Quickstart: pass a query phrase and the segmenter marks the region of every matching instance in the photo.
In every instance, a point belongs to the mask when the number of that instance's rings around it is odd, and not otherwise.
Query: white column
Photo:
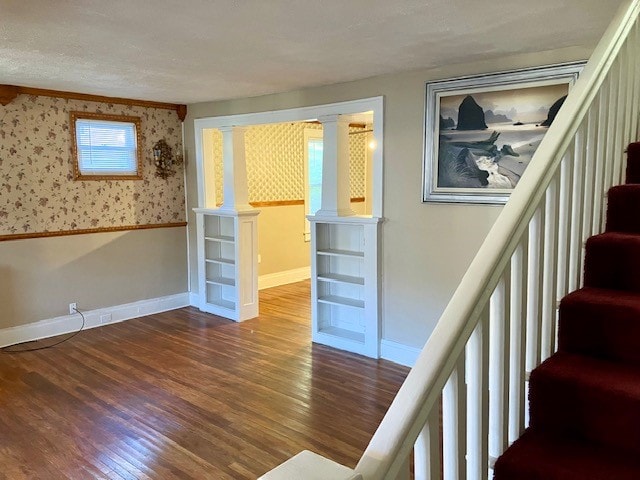
[[[349,216],[354,214],[350,207],[349,156],[349,119],[338,115],[329,115],[318,118],[323,126],[323,151],[321,208],[316,215],[323,216]]]
[[[232,313],[223,316],[238,321],[243,321],[257,316],[259,310],[258,287],[257,281],[258,275],[257,248],[257,215],[260,213],[249,204],[245,152],[245,127],[220,127],[223,137],[223,190],[224,194],[223,203],[219,210],[234,218],[234,229],[233,236],[235,264],[234,288],[235,298],[235,307]]]
[[[216,208],[216,203],[215,172],[214,164],[215,160],[214,156],[213,129],[204,129],[201,131],[202,139],[202,146],[203,154],[202,169],[203,175],[202,175],[204,190],[204,204],[200,203],[206,208]]]
[[[243,211],[252,209],[248,201],[248,194],[245,151],[245,127],[220,127],[223,137],[223,167],[224,171],[223,176],[223,203],[220,209],[232,211]]]

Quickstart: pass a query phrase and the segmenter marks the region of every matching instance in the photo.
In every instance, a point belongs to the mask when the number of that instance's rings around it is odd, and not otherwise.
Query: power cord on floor
[[[82,324],[80,329],[63,339],[56,342],[52,344],[31,348],[19,349],[21,348],[15,349],[18,347],[30,344],[37,342],[38,341],[32,341],[24,342],[16,344],[6,347],[0,349],[0,352],[5,353],[21,353],[37,351],[46,349],[54,347],[63,343],[73,338],[80,333],[84,329],[86,322],[85,317],[81,311],[74,307],[76,313],[80,314],[82,320]]]

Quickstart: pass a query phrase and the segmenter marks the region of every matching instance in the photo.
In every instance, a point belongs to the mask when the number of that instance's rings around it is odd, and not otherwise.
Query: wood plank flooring
[[[260,292],[261,317],[239,324],[189,308],[185,308],[86,331],[55,348],[28,353],[0,355],[0,479],[254,479],[301,450],[310,449],[353,468],[409,369],[384,361],[376,361],[314,344],[310,340],[309,282],[301,282]]]

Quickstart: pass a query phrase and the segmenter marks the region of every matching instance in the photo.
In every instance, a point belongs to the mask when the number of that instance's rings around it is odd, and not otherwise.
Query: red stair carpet
[[[493,480],[640,480],[640,142],[629,145],[625,185],[613,187],[609,192],[606,231],[589,239],[586,244],[584,288],[567,295],[560,303],[558,336],[559,350],[531,373],[529,386],[530,428],[496,461]]]

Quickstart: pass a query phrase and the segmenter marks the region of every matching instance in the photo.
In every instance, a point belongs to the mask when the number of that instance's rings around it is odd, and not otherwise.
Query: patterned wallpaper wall
[[[155,177],[151,155],[152,145],[162,137],[175,150],[181,151],[181,124],[175,111],[170,110],[65,99],[41,96],[20,95],[12,102],[0,108],[0,235],[33,233],[181,222],[185,221],[183,177],[181,167],[176,175],[165,180]],[[69,111],[82,111],[121,115],[137,116],[141,118],[143,163],[142,170],[143,180],[106,180],[74,181],[70,149],[71,135],[69,125]]]
[[[262,202],[304,199],[304,128],[322,130],[322,125],[313,123],[281,123],[248,127],[245,134],[248,192],[250,202]],[[350,175],[351,197],[365,197],[366,134],[359,135],[350,135]],[[217,204],[223,203],[222,133],[218,130],[213,130],[214,167]],[[350,127],[350,132],[362,131],[362,128]]]

